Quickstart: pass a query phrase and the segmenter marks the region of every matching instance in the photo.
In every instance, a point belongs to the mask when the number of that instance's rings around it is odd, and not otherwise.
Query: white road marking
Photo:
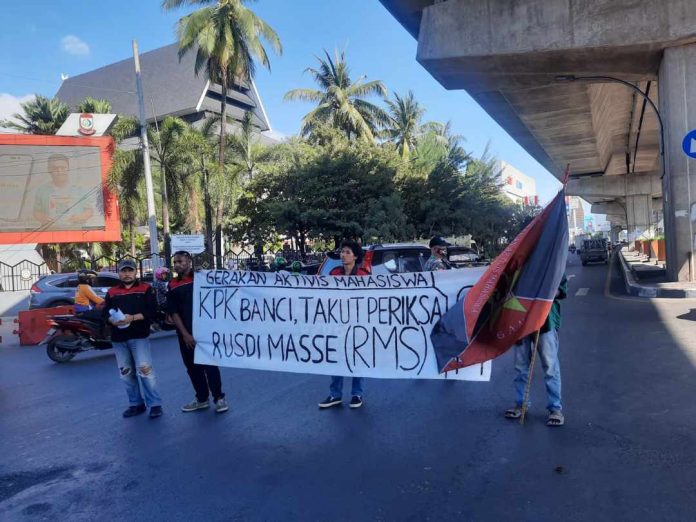
[[[575,295],[578,296],[585,296],[588,294],[589,288],[581,288],[579,289],[578,289]]]
[[[574,274],[570,274],[566,277],[569,279],[571,279],[575,277],[577,276]]]

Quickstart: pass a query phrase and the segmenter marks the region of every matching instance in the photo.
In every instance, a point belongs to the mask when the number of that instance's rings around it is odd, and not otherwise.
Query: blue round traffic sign
[[[692,158],[696,158],[696,128],[687,133],[684,138],[682,144],[682,149],[686,155]]]

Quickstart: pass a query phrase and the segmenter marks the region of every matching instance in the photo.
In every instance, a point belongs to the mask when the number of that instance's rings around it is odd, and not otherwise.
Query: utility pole
[[[153,269],[160,265],[157,228],[157,223],[155,209],[154,193],[151,169],[148,138],[147,135],[147,125],[145,113],[145,106],[143,93],[137,41],[133,39],[132,43],[134,59],[136,80],[136,87],[139,107],[140,131],[145,174],[148,217],[148,222],[150,237],[150,247],[153,264]]]

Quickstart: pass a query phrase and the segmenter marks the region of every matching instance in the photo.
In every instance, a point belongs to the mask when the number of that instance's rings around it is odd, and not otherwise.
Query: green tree
[[[239,129],[236,133],[229,135],[228,150],[230,157],[230,163],[238,169],[246,180],[251,180],[265,160],[267,160],[269,156],[267,147],[261,143],[259,134],[253,124],[253,114],[250,112],[245,112]]]
[[[112,109],[111,104],[108,100],[104,99],[95,99],[91,97],[86,97],[81,103],[76,106],[76,111],[82,113],[107,114],[111,113]]]
[[[440,162],[445,161],[456,169],[461,170],[471,158],[462,145],[465,137],[453,133],[451,123],[429,122],[423,125],[421,136],[417,143],[415,163],[416,169],[426,173],[432,171]]]
[[[256,251],[263,249],[263,245],[269,243],[279,232],[295,238],[301,252],[304,253],[308,233],[307,212],[311,209],[312,201],[306,199],[306,192],[300,189],[301,177],[300,173],[304,171],[304,167],[316,154],[315,148],[299,138],[267,148],[268,160],[265,165],[249,182],[244,185],[238,200],[238,212],[232,223],[231,231],[234,239],[253,244]]]
[[[499,164],[486,148],[483,154],[478,158],[469,161],[464,172],[464,181],[466,189],[465,204],[472,211],[466,216],[465,229],[490,253],[497,253],[503,240],[512,239],[509,235],[509,227],[513,206],[501,190],[502,185],[501,172]]]
[[[125,148],[117,148],[114,154],[112,168],[109,174],[108,186],[111,191],[119,196],[119,208],[121,221],[127,231],[130,242],[130,252],[131,256],[136,256],[136,237],[135,228],[144,218],[145,205],[144,196],[145,192],[143,171],[144,167],[141,149]],[[134,118],[119,118],[111,133],[117,143],[139,135],[139,122]]]
[[[164,0],[162,6],[168,10],[190,5],[207,5],[194,12],[181,18],[177,25],[180,57],[191,51],[196,52],[195,71],[196,75],[204,70],[211,81],[221,86],[221,115],[219,134],[219,169],[224,172],[226,144],[225,138],[227,123],[227,91],[236,82],[251,83],[255,70],[255,60],[270,70],[270,61],[264,44],[264,40],[277,54],[282,54],[282,46],[279,37],[273,29],[244,5],[245,0]],[[216,239],[218,263],[222,262],[222,225],[220,221],[216,230]],[[226,208],[222,199],[216,211],[221,216]]]
[[[206,251],[209,256],[213,256],[214,226],[214,210],[217,206],[212,195],[215,191],[215,187],[219,186],[225,178],[216,166],[215,151],[217,144],[215,138],[214,128],[217,123],[216,119],[212,118],[207,120],[200,129],[189,127],[188,131],[182,138],[183,146],[189,157],[186,163],[187,167],[190,190],[195,190],[203,195],[204,225],[206,241]],[[196,178],[198,182],[197,190],[195,186]]]
[[[21,103],[22,113],[17,113],[12,116],[13,120],[4,120],[0,121],[0,127],[5,127],[16,131],[22,133],[42,135],[51,135],[55,134],[67,118],[69,111],[68,105],[55,98],[50,99],[36,93],[34,99]]]
[[[170,225],[170,192],[174,200],[178,199],[182,191],[184,166],[189,158],[184,149],[183,137],[188,129],[188,124],[180,118],[170,116],[165,118],[161,124],[154,128],[151,126],[148,130],[150,145],[150,155],[159,169],[160,179],[160,189],[162,205],[162,214],[163,232],[165,244],[165,255],[169,257]]]
[[[295,139],[272,148],[273,161],[246,186],[240,198],[238,218],[233,229],[234,238],[259,244],[271,242],[278,232],[293,237],[301,252],[305,252],[308,239],[335,245],[345,238],[362,238],[364,242],[400,240],[412,237],[394,182],[404,164],[393,149],[386,149],[370,142],[350,140],[340,131],[329,127],[316,128],[311,140]]]
[[[389,122],[387,127],[381,134],[382,137],[394,143],[401,157],[408,160],[416,145],[417,139],[422,131],[421,126],[421,119],[426,110],[415,99],[412,90],[405,97],[401,97],[395,92],[393,100],[385,100],[389,111]]]
[[[286,93],[285,100],[297,100],[317,103],[316,107],[305,116],[302,121],[301,133],[306,136],[312,134],[318,127],[329,125],[341,131],[348,137],[372,141],[378,129],[389,122],[389,116],[379,107],[363,99],[369,95],[386,96],[387,92],[382,82],[378,80],[366,82],[364,75],[355,80],[351,79],[348,65],[345,58],[345,53],[336,51],[333,59],[325,49],[325,58],[317,57],[319,64],[317,68],[308,68],[304,71],[311,75],[319,89],[295,89]]]

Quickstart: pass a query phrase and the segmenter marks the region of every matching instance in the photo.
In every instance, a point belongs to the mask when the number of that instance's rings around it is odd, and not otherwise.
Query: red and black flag
[[[448,310],[432,331],[431,337],[440,371],[445,372],[491,360],[505,352],[520,339],[538,330],[544,325],[565,270],[568,248],[568,231],[564,190],[561,190],[551,203],[523,230],[493,262],[481,278],[464,297]]]

